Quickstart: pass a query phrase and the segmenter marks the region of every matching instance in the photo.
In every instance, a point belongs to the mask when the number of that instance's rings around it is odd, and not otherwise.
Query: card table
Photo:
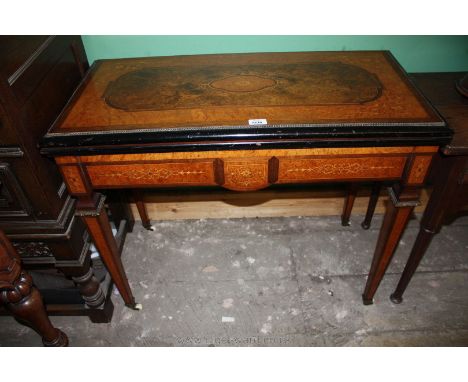
[[[389,51],[353,51],[349,52],[309,52],[203,55],[102,60],[96,61],[62,113],[44,137],[41,152],[55,159],[70,194],[78,199],[78,212],[87,226],[93,240],[125,303],[130,307],[137,308],[104,208],[104,190],[120,188],[161,188],[213,186],[241,192],[264,189],[270,185],[327,182],[391,182],[390,197],[362,298],[365,305],[371,303],[414,206],[418,203],[419,194],[434,155],[440,146],[449,142],[452,133],[443,119],[409,81],[406,74]]]

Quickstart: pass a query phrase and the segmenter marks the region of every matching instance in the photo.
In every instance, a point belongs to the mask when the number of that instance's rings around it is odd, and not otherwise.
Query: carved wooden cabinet
[[[36,284],[49,280],[56,286],[60,283],[61,289],[45,287],[43,294],[50,314],[87,314],[95,321],[109,320],[112,308],[101,285],[94,275],[89,252],[90,241],[88,233],[82,222],[74,216],[75,202],[69,195],[54,162],[40,154],[38,147],[39,141],[57,117],[82,79],[89,66],[80,36],[0,36],[0,227],[7,235],[20,255],[25,266],[30,269]],[[63,310],[64,303],[73,309]]]

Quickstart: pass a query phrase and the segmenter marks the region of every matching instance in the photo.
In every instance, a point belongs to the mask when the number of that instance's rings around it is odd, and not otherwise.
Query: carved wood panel
[[[8,163],[0,163],[0,218],[32,217],[32,208],[19,182]]]
[[[401,176],[406,161],[406,157],[370,157],[348,158],[304,158],[300,159],[288,158],[279,158],[278,183],[301,182],[306,182],[316,180],[336,180],[359,179],[395,179]]]
[[[37,242],[12,242],[13,246],[21,258],[32,258],[49,257],[53,257],[54,255],[50,247],[44,242],[39,241]]]

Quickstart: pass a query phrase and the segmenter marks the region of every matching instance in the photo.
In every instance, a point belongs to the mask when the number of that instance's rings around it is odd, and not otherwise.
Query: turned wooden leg
[[[63,332],[53,326],[49,319],[42,301],[42,298],[39,292],[32,284],[32,278],[26,272],[22,271],[19,277],[14,283],[14,289],[2,291],[0,299],[4,303],[7,310],[17,319],[25,323],[36,331],[41,335],[44,346],[68,346],[68,338]]]
[[[72,277],[72,279],[78,286],[81,295],[87,306],[91,308],[95,308],[99,307],[103,305],[105,301],[105,295],[101,287],[101,285],[94,275],[93,267],[89,267],[88,271],[82,275],[78,276]]]
[[[64,264],[64,262],[56,262],[56,268],[58,269],[65,275],[73,280],[78,288],[83,299],[88,307],[93,308],[100,307],[105,301],[105,294],[100,283],[95,276],[93,267],[91,265],[91,261],[89,247],[90,243],[86,243],[82,249],[82,252],[78,261],[73,264]]]
[[[414,208],[418,203],[419,190],[413,189],[402,190],[398,191],[395,187],[389,188],[390,199],[380,232],[366,285],[362,298],[365,305],[369,305],[373,303],[373,298],[393,255],[406,225]]]
[[[358,183],[348,183],[347,193],[344,204],[343,211],[341,218],[341,222],[342,226],[348,226],[350,225],[349,221],[352,210],[356,196],[358,188]]]
[[[81,216],[86,225],[95,245],[99,252],[102,260],[110,274],[115,284],[127,306],[135,309],[139,309],[140,305],[136,303],[126,276],[125,271],[119,253],[116,242],[111,229],[107,215],[104,208],[104,196],[96,193],[93,198],[83,197],[79,199],[76,212],[78,216]]]
[[[85,302],[86,306],[89,307],[88,312],[88,316],[93,323],[108,323],[111,321],[114,307],[110,298],[106,299],[106,295],[99,280],[95,276],[93,267],[89,267],[87,271],[83,273],[83,272],[76,273],[71,279],[75,282],[79,289],[81,296]]]
[[[133,198],[138,210],[142,223],[143,227],[147,229],[148,230],[152,230],[151,224],[150,221],[144,201],[143,195],[141,191],[137,189],[133,189],[132,192]]]
[[[439,233],[450,205],[455,201],[458,190],[460,186],[459,181],[464,171],[465,161],[464,157],[448,157],[446,158],[441,158],[442,170],[437,172],[435,177],[433,190],[421,221],[421,227],[400,280],[395,290],[390,297],[391,301],[399,305],[403,300],[403,294],[407,287],[435,234]]]
[[[15,318],[31,327],[41,335],[44,346],[68,346],[68,338],[63,332],[53,326],[48,317],[39,292],[33,285],[31,276],[21,269],[21,263],[18,255],[2,231],[0,231],[0,300]]]
[[[366,213],[365,219],[364,220],[361,224],[362,228],[366,230],[370,228],[371,223],[375,210],[381,190],[382,184],[381,182],[374,182],[372,188],[368,206]]]

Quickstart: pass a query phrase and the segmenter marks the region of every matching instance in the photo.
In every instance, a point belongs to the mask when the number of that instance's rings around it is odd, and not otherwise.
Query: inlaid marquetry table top
[[[262,53],[162,57],[102,60],[96,62],[60,117],[52,127],[44,139],[43,152],[62,151],[67,147],[101,146],[118,144],[124,153],[127,145],[142,144],[163,146],[169,142],[230,142],[234,144],[245,139],[279,148],[278,141],[305,140],[318,147],[324,146],[323,140],[327,138],[326,146],[354,146],[343,141],[351,140],[361,146],[368,144],[394,145],[403,140],[416,144],[436,144],[447,139],[450,133],[442,119],[412,85],[399,65],[390,53],[385,51]],[[293,147],[302,147],[299,142]]]

